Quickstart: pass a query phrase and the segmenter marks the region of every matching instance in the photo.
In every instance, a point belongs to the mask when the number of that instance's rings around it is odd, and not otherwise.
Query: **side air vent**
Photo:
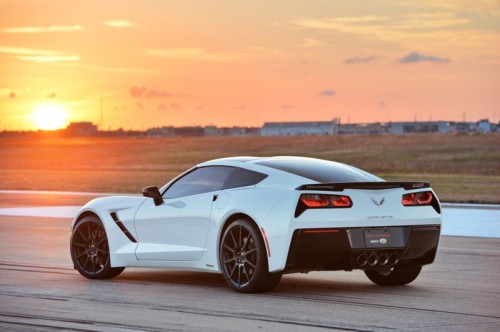
[[[119,219],[116,212],[111,212],[110,214],[112,218],[120,229],[127,237],[131,242],[136,243],[138,242],[128,230],[125,226]]]

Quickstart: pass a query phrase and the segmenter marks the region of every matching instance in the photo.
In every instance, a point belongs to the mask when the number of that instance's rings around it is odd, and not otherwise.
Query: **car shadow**
[[[310,294],[337,295],[342,294],[351,296],[355,294],[378,293],[390,294],[393,293],[401,294],[407,292],[414,292],[418,287],[413,285],[401,286],[383,287],[375,285],[362,275],[358,274],[351,280],[345,280],[345,274],[343,275],[339,272],[334,272],[322,273],[320,277],[313,272],[307,275],[303,274],[292,274],[284,275],[278,285],[270,292],[265,294]],[[157,269],[152,269],[128,268],[119,276],[112,280],[112,282],[150,285],[157,284],[186,286],[198,288],[215,287],[231,291],[221,274],[191,271],[177,271]],[[343,278],[335,279],[336,276],[341,276]]]

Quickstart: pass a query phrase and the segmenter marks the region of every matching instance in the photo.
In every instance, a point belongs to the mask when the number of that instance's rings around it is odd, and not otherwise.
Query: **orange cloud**
[[[57,26],[41,27],[15,27],[7,28],[0,30],[4,33],[42,33],[65,32],[75,32],[84,30],[81,25],[55,25]]]
[[[233,61],[237,59],[234,56],[226,54],[218,53],[212,53],[208,52],[204,49],[200,48],[176,48],[172,49],[149,49],[145,51],[145,54],[152,56],[172,59],[183,60],[201,61],[218,62]]]
[[[76,55],[70,55],[55,51],[42,50],[36,49],[17,48],[9,47],[0,47],[0,53],[12,55],[17,58],[24,61],[47,62],[74,61],[80,60],[80,57]]]
[[[115,28],[129,28],[134,26],[136,25],[127,20],[108,20],[103,22],[104,25]]]

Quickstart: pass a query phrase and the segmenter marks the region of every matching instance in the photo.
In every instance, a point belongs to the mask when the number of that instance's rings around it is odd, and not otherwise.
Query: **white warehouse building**
[[[303,122],[266,122],[261,130],[261,136],[293,136],[316,135],[333,135],[337,134],[338,130],[338,123],[335,119],[331,121]]]

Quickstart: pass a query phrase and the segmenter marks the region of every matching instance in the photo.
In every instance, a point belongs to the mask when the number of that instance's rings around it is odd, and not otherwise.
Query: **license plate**
[[[386,228],[366,229],[363,231],[364,235],[365,244],[367,248],[397,247],[404,247],[403,227],[389,227],[391,228]]]

